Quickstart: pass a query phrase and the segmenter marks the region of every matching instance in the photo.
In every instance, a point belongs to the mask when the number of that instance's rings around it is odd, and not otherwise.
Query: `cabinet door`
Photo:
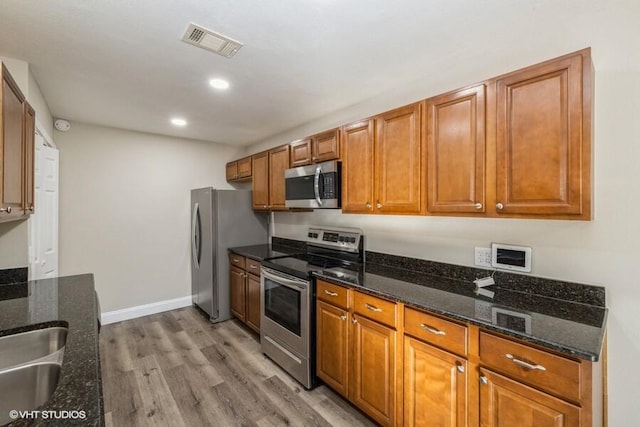
[[[338,393],[346,397],[348,394],[348,368],[349,346],[348,337],[349,314],[347,311],[321,301],[317,301],[317,335],[316,339],[317,353],[317,376]]]
[[[230,293],[231,313],[241,321],[245,322],[246,316],[246,309],[245,305],[246,297],[246,293],[245,272],[237,267],[231,267],[230,274]]]
[[[343,171],[342,176],[342,212],[347,213],[372,213],[373,198],[374,136],[373,119],[370,119],[344,126],[342,132],[343,137],[342,146]]]
[[[549,216],[564,214],[584,215],[584,219],[590,219],[590,140],[588,132],[583,132],[583,124],[590,119],[590,73],[583,74],[583,66],[590,67],[590,59],[583,64],[583,56],[579,54],[528,68],[498,79],[496,83],[497,116],[496,153],[496,212],[507,214],[537,214]]]
[[[238,174],[237,173],[237,161],[231,161],[233,162],[228,162],[226,165],[226,180],[228,181],[232,181],[236,179]]]
[[[357,406],[383,426],[393,426],[395,421],[395,403],[396,391],[395,372],[396,332],[392,329],[355,314],[353,314],[352,343],[351,349],[353,354],[352,379],[350,390],[350,400]]]
[[[285,210],[285,178],[284,176],[285,170],[289,168],[289,145],[285,145],[280,147],[270,150],[269,155],[269,208],[272,210]]]
[[[2,138],[0,146],[0,159],[3,163],[0,167],[0,177],[2,181],[0,187],[0,210],[0,220],[12,217],[22,216],[23,200],[24,195],[23,182],[24,163],[23,156],[24,108],[23,104],[24,98],[18,87],[9,74],[7,69],[2,64]]]
[[[576,427],[580,425],[581,412],[580,408],[557,398],[487,370],[480,369],[481,378],[480,405],[481,427],[517,426],[522,427]]]
[[[249,273],[246,277],[246,324],[258,334],[260,331],[260,295],[260,278]]]
[[[268,151],[254,155],[252,158],[253,167],[252,186],[253,209],[258,210],[264,210],[268,209],[269,201],[269,168]]]
[[[23,156],[24,160],[24,186],[23,209],[25,213],[33,213],[35,208],[34,195],[34,161],[35,139],[35,111],[25,100],[24,105],[24,152]]]
[[[290,163],[291,167],[295,167],[302,166],[312,164],[311,139],[304,139],[290,143]]]
[[[338,159],[340,155],[339,148],[339,129],[334,129],[312,137],[312,148],[313,162],[316,163],[322,162],[330,160]]]
[[[455,427],[467,425],[467,410],[466,393],[467,381],[466,360],[415,339],[404,336],[404,425],[411,426]]]
[[[237,178],[239,179],[250,178],[252,175],[252,159],[250,156],[237,160]]]
[[[377,213],[386,213],[420,214],[422,209],[422,167],[421,162],[423,150],[422,144],[420,118],[420,104],[418,103],[382,114],[376,118],[375,159],[375,190],[376,198],[373,205]]]
[[[427,124],[426,128],[427,142],[427,211],[433,213],[485,212],[485,84],[477,86],[427,100]]]

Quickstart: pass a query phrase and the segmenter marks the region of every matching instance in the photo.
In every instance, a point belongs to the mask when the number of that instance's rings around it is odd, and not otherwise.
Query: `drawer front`
[[[581,398],[580,392],[581,388],[580,379],[580,362],[575,361],[521,344],[489,334],[481,332],[480,337],[480,353],[481,363],[521,381],[543,389],[562,397],[578,402]]]
[[[345,309],[349,309],[348,302],[348,289],[341,286],[318,280],[317,285],[317,299],[321,300],[338,307]]]
[[[260,276],[260,271],[261,263],[258,261],[250,258],[246,258],[246,270],[247,272],[256,276]]]
[[[239,255],[234,253],[229,253],[229,260],[231,265],[235,266],[244,270],[245,268],[245,257]]]
[[[411,308],[405,308],[404,328],[406,333],[439,347],[456,354],[463,355],[467,355],[467,327]]]
[[[358,292],[354,292],[354,312],[370,319],[394,328],[396,328],[397,310],[397,304],[393,302]]]

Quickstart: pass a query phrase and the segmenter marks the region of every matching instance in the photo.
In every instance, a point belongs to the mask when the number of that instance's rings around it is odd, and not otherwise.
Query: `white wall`
[[[637,395],[640,384],[640,373],[634,367],[640,358],[640,283],[637,278],[640,255],[640,168],[640,50],[637,45],[640,35],[637,19],[640,15],[640,2],[585,2],[585,8],[557,19],[563,25],[556,27],[540,25],[538,34],[528,33],[525,28],[521,33],[505,36],[502,44],[483,51],[476,58],[459,58],[439,69],[425,71],[425,80],[400,84],[397,90],[274,137],[249,148],[250,153],[283,143],[344,123],[510,71],[586,47],[591,46],[595,70],[595,126],[594,188],[595,219],[590,222],[347,215],[334,211],[317,211],[313,213],[275,213],[274,234],[281,237],[302,238],[308,224],[362,227],[368,239],[366,249],[472,266],[474,246],[486,246],[493,241],[523,244],[533,247],[533,275],[601,285],[607,288],[609,351],[609,418],[611,426],[637,426]]]
[[[60,152],[60,276],[89,272],[94,273],[103,312],[111,311],[190,295],[189,246],[190,214],[190,189],[208,186],[230,188],[225,181],[225,165],[228,160],[239,157],[238,148],[206,142],[173,138],[76,123],[72,123],[71,131],[54,133]]]
[[[25,96],[36,112],[36,120],[50,136],[52,132],[53,125],[50,111],[46,102],[35,79],[30,71],[28,63],[20,60],[0,56],[0,60],[5,63],[9,71]],[[28,263],[28,220],[6,223],[0,223],[0,269],[20,267],[26,267]]]

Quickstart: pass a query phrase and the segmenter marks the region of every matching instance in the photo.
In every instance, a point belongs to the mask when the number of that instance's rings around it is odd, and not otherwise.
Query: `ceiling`
[[[27,61],[55,118],[148,132],[245,146],[392,90],[402,82],[428,78],[430,72],[446,70],[447,66],[463,58],[476,59],[499,48],[508,48],[510,38],[514,47],[520,37],[543,37],[545,28],[560,28],[578,9],[605,2],[578,0],[465,0],[208,0],[2,0],[0,7],[0,55]],[[191,21],[244,43],[235,57],[228,59],[180,41]],[[230,89],[216,92],[207,82],[216,76],[230,80]],[[168,120],[176,115],[188,120],[187,127],[173,127]]]

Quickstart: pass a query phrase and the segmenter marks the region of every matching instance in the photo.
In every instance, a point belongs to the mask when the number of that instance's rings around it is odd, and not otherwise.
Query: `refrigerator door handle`
[[[200,230],[200,220],[199,203],[194,204],[192,219],[192,258],[195,268],[199,270],[200,256]]]

